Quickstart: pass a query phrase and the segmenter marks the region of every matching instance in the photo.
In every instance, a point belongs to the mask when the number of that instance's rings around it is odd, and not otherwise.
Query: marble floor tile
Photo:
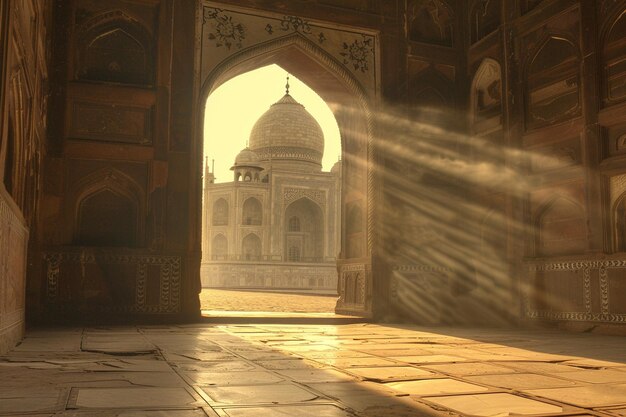
[[[279,374],[287,378],[302,384],[325,382],[342,382],[355,380],[355,378],[345,373],[332,369],[295,369],[291,370],[285,370],[277,371]]]
[[[464,395],[440,397],[431,397],[426,399],[427,401],[437,405],[445,407],[465,415],[491,417],[497,417],[509,415],[531,415],[559,413],[563,411],[562,407],[557,406],[534,400],[518,396],[505,393],[494,393],[490,394]]]
[[[70,390],[46,388],[24,388],[22,389],[0,389],[0,413],[15,413],[38,412],[63,410]]]
[[[204,393],[208,396],[212,405],[246,405],[269,404],[291,404],[312,401],[318,398],[317,395],[298,386],[287,383],[276,383],[278,384],[266,385],[230,386],[222,386],[200,387]]]
[[[77,408],[140,408],[151,407],[155,408],[164,407],[186,407],[196,405],[200,403],[197,399],[192,396],[185,388],[77,388],[73,392],[69,402],[73,406]]]
[[[595,384],[579,387],[546,389],[526,390],[524,392],[537,396],[581,407],[592,408],[626,405],[626,384]]]
[[[550,376],[535,374],[519,373],[517,374],[483,375],[477,376],[469,376],[465,378],[466,380],[495,387],[505,388],[517,390],[552,388],[576,386],[576,382],[570,380],[555,378]]]
[[[363,378],[369,380],[380,382],[390,381],[407,380],[421,378],[434,377],[433,373],[426,370],[418,369],[414,367],[406,366],[395,366],[391,367],[356,367],[350,368],[347,372]]]
[[[341,368],[360,367],[370,367],[383,366],[385,367],[397,365],[398,363],[390,360],[374,357],[368,357],[364,358],[327,358],[315,359],[319,362],[329,365]]]
[[[249,371],[258,370],[255,366],[247,362],[240,360],[227,360],[225,361],[211,361],[185,362],[177,363],[176,365],[179,370],[186,372],[228,372]]]
[[[626,372],[610,369],[603,369],[599,370],[591,369],[581,370],[572,372],[568,372],[558,376],[576,381],[592,383],[626,383]]]
[[[447,378],[440,379],[429,379],[414,381],[409,381],[386,383],[387,386],[401,393],[419,396],[428,396],[450,394],[485,392],[490,389],[482,386]]]
[[[457,356],[445,355],[425,355],[421,356],[394,356],[390,358],[392,359],[403,362],[415,364],[421,364],[444,363],[451,363],[468,361],[468,359],[461,357]]]
[[[218,385],[220,386],[231,385],[270,384],[280,382],[285,379],[274,373],[261,370],[257,371],[225,372],[181,372],[181,375],[193,385]]]
[[[229,417],[318,417],[354,417],[354,414],[333,405],[300,405],[296,406],[285,406],[263,407],[237,408],[227,408],[218,410],[220,416]]]
[[[477,363],[473,362],[471,363],[459,363],[449,364],[429,365],[425,365],[423,369],[428,369],[434,371],[457,376],[485,375],[496,374],[504,374],[512,372],[509,368],[487,363]]]

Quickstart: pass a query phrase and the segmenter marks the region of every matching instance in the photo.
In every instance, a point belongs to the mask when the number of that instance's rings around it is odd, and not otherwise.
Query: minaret
[[[213,169],[209,170],[208,159],[208,155],[205,159],[204,175],[205,181],[205,188],[207,188],[210,184],[214,184],[215,180],[214,171],[214,160],[212,160],[212,168]]]

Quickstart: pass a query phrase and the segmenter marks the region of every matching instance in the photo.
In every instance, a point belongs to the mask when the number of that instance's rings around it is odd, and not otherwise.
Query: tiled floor
[[[0,416],[142,417],[147,416],[200,417],[346,417],[350,416],[389,417],[469,415],[476,416],[626,416],[626,338],[538,331],[438,328],[365,324],[337,325],[204,325],[55,329],[31,331],[21,345],[0,360]]]

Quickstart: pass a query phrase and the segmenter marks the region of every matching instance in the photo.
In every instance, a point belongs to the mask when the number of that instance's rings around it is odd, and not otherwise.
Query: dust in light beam
[[[341,143],[339,129],[333,114],[329,107],[320,96],[295,76],[288,73],[278,65],[270,65],[238,76],[223,84],[210,95],[206,102],[204,133],[204,154],[210,160],[215,159],[215,174],[217,183],[233,181],[233,174],[230,169],[236,156],[247,144],[252,127],[259,117],[285,94],[286,75],[289,75],[290,95],[300,103],[304,105],[306,109],[319,123],[324,133],[325,145],[323,161],[323,171],[329,171],[341,154]]]

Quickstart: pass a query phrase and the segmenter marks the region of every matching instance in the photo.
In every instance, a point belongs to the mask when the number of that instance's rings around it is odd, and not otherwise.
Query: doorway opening
[[[338,296],[337,260],[341,246],[341,139],[338,124],[329,106],[315,91],[279,65],[271,64],[236,76],[221,85],[207,97],[204,124],[203,239],[201,274],[201,307],[204,315],[215,316],[251,314],[276,315],[333,315]]]

